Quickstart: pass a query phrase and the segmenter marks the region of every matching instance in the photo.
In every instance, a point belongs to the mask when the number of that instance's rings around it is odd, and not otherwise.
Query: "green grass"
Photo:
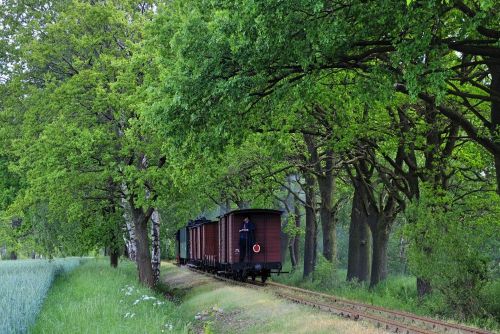
[[[197,333],[280,333],[284,332],[305,333],[378,333],[375,329],[365,327],[361,324],[334,317],[327,314],[286,302],[269,293],[227,285],[166,263],[162,263],[162,279],[166,282],[165,290],[168,294],[178,297],[176,305],[162,296],[138,284],[135,265],[128,261],[122,261],[117,269],[110,268],[107,259],[91,259],[70,273],[59,276],[50,290],[35,325],[31,329],[32,333]],[[325,277],[331,274],[320,270],[316,281],[302,281],[300,273],[280,276],[282,282],[322,291],[383,306],[427,314],[431,307],[419,305],[414,300],[414,281],[407,277],[392,278],[371,292],[364,286],[346,284],[342,276],[346,273],[336,272],[334,278],[325,283]],[[205,319],[194,319],[200,313]]]
[[[0,333],[25,333],[29,327],[33,324],[52,283],[58,274],[71,271],[80,264],[80,258],[68,258],[66,259],[58,259],[50,261],[46,260],[30,260],[0,261]]]
[[[167,264],[162,267],[165,281],[174,292],[182,296],[182,303],[178,306],[179,316],[186,322],[191,322],[193,332],[253,334],[268,333],[323,333],[380,334],[384,332],[359,322],[355,322],[330,315],[305,306],[294,304],[277,297],[268,291],[264,291],[230,285],[190,271],[184,268],[179,268]],[[206,319],[196,319],[196,315],[201,315]]]
[[[391,276],[373,289],[369,289],[368,284],[362,284],[354,282],[346,282],[346,269],[335,270],[331,267],[323,266],[321,264],[311,279],[303,280],[301,268],[297,268],[295,272],[278,276],[273,276],[272,280],[278,282],[311,290],[328,293],[345,299],[356,300],[370,304],[397,310],[401,310],[421,315],[434,317],[454,321],[459,321],[453,311],[447,306],[443,297],[437,291],[422,300],[418,299],[416,288],[416,278],[412,276]],[[499,298],[500,282],[490,284],[484,292],[483,301],[486,316],[470,319],[465,323],[472,326],[486,328],[496,331],[500,330],[499,307]],[[283,270],[290,270],[288,263]]]
[[[30,332],[35,333],[137,333],[187,332],[187,326],[184,322],[179,320],[176,307],[173,303],[166,300],[160,294],[154,293],[149,289],[141,286],[137,283],[137,275],[135,265],[128,261],[122,261],[117,269],[110,268],[108,261],[104,259],[90,260],[69,274],[60,276],[56,281],[49,293],[34,327]]]

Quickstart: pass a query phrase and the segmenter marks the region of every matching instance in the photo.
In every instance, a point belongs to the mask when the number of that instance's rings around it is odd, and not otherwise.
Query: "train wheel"
[[[268,276],[266,275],[262,275],[261,278],[262,283],[265,283],[267,280]]]

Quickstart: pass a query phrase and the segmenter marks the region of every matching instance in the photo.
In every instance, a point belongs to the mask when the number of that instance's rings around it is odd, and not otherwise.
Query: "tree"
[[[161,154],[161,140],[146,124],[141,124],[140,119],[148,99],[147,87],[155,72],[150,57],[141,52],[144,26],[152,12],[153,5],[130,3],[92,3],[77,2],[54,7],[54,14],[48,22],[37,20],[37,8],[22,8],[40,29],[40,37],[34,39],[29,30],[18,38],[25,70],[12,73],[9,79],[22,78],[24,86],[13,94],[19,105],[15,112],[23,116],[23,137],[15,142],[14,151],[17,156],[17,170],[29,180],[11,210],[23,211],[44,198],[48,201],[50,215],[65,221],[69,228],[82,216],[98,212],[103,217],[121,213],[120,200],[124,199],[128,202],[135,227],[139,276],[142,283],[152,286],[155,280],[151,266],[148,221],[155,210],[154,206],[160,196],[157,190],[167,184],[158,171],[166,163],[166,157]],[[87,226],[82,226],[85,230],[97,228],[98,221]],[[110,242],[121,238],[113,234]],[[116,233],[116,228],[112,228],[109,233]]]

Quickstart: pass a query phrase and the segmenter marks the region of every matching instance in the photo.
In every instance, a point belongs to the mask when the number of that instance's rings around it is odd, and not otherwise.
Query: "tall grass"
[[[71,273],[62,275],[58,278],[50,290],[35,324],[29,331],[34,334],[98,333],[107,334],[117,333],[121,334],[134,333],[188,333],[188,323],[180,319],[176,305],[167,300],[161,295],[139,284],[135,264],[129,261],[121,261],[117,269],[109,267],[109,260],[101,258],[87,261]]]
[[[69,258],[67,259],[58,259],[50,261],[46,260],[32,260],[0,261],[0,333],[25,333],[34,322],[49,289],[55,277],[62,272],[67,272],[73,269],[80,264],[80,259],[76,258]]]

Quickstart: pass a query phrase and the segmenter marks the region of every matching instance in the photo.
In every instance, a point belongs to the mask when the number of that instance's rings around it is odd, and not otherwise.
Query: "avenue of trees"
[[[102,1],[62,0],[49,2],[5,0],[0,4],[0,245],[5,252],[56,255],[84,254],[105,247],[115,267],[122,252],[137,263],[139,280],[150,287],[158,282],[160,253],[177,228],[198,215],[252,206],[283,209],[283,248],[293,267],[302,270],[305,279],[312,279],[320,256],[335,269],[339,263],[338,228],[341,223],[348,225],[347,278],[374,287],[389,276],[389,244],[396,225],[407,252],[409,271],[417,277],[416,289],[420,298],[436,290],[444,295],[449,306],[465,317],[483,312],[477,301],[483,287],[498,278],[500,221],[500,8],[496,1],[480,0],[363,1],[353,0],[240,0]]]

